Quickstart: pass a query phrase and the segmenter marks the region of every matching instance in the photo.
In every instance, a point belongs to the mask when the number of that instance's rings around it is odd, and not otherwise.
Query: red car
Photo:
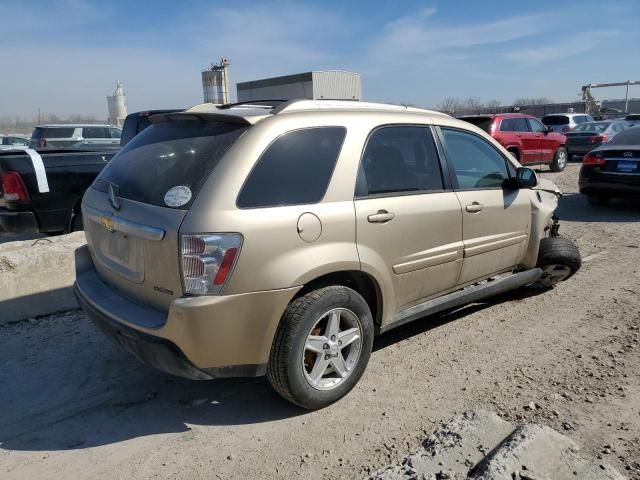
[[[563,170],[566,166],[568,157],[565,145],[566,141],[565,135],[549,131],[539,120],[532,116],[523,114],[511,113],[507,114],[477,115],[462,116],[460,119],[471,123],[486,131],[518,159],[522,165],[541,164],[549,164],[551,171],[557,172]]]

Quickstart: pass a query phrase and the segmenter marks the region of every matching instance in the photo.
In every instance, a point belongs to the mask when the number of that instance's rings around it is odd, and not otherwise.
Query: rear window
[[[491,133],[491,126],[493,121],[493,117],[462,117],[461,120],[465,121],[474,125],[488,133]]]
[[[546,116],[542,118],[542,122],[546,125],[556,126],[559,125],[568,125],[570,122],[569,117],[562,115],[549,115],[551,116]]]
[[[70,127],[36,127],[32,134],[32,139],[37,140],[43,137],[46,139],[67,138],[73,137],[74,132],[76,128]]]
[[[599,133],[604,132],[611,123],[609,122],[586,122],[588,123],[583,123],[574,128],[572,132],[590,132]]]
[[[640,114],[629,114],[631,115],[627,115],[626,120],[631,120],[635,121],[640,120]]]
[[[140,202],[165,207],[165,196],[173,187],[186,187],[191,193],[191,199],[178,207],[185,209],[190,205],[209,175],[215,168],[226,151],[247,129],[246,125],[216,122],[206,122],[181,120],[153,124],[133,139],[116,155],[102,172],[94,184],[94,188],[107,192],[109,183],[113,184],[117,196]]]
[[[627,129],[615,135],[606,145],[623,145],[638,146],[640,149],[640,126]]]
[[[345,127],[317,127],[288,132],[276,139],[261,156],[246,181],[237,199],[237,207],[242,208],[253,208],[290,205],[311,204],[319,202],[325,195],[346,133]]]

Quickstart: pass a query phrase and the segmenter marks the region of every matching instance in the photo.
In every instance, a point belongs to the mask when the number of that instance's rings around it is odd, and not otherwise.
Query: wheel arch
[[[292,301],[314,290],[331,285],[341,285],[352,289],[359,293],[367,303],[371,312],[376,328],[380,326],[382,321],[383,304],[382,291],[379,284],[374,277],[360,270],[342,270],[324,274],[306,282],[302,288],[297,292]]]

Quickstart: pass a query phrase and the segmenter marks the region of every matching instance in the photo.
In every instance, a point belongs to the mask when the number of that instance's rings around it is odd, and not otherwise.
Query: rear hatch
[[[604,173],[608,173],[638,176],[640,173],[640,148],[637,146],[634,147],[618,149],[608,149],[599,151],[599,155],[603,157],[606,161],[601,167],[601,171]]]
[[[205,121],[195,116],[177,114],[157,117],[151,126],[135,137],[117,154],[96,180],[83,199],[82,209],[87,242],[97,271],[101,278],[126,296],[161,310],[167,310],[172,300],[183,295],[179,253],[179,228],[190,206],[207,179],[227,150],[248,128],[247,124],[218,121]]]

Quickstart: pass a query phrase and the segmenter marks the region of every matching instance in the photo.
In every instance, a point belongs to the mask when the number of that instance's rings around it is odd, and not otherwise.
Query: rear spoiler
[[[170,122],[188,121],[211,122],[219,122],[239,124],[249,126],[253,124],[246,119],[239,116],[221,113],[203,113],[181,112],[176,113],[158,114],[147,117],[152,124]]]

